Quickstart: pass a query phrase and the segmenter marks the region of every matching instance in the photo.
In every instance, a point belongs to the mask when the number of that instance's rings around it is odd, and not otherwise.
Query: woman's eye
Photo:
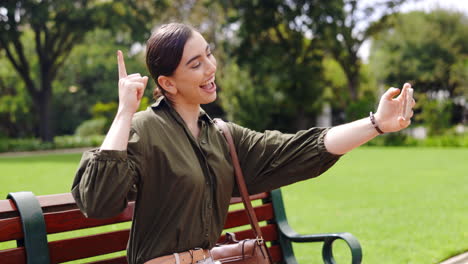
[[[195,69],[199,67],[201,64],[199,61],[198,63],[197,63],[191,67],[191,68]]]

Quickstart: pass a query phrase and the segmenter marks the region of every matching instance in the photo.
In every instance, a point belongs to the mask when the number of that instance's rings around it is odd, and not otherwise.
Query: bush
[[[348,107],[345,109],[346,115],[346,120],[351,121],[357,120],[369,114],[369,109],[374,109],[376,100],[375,95],[370,91],[365,91],[363,95],[357,100],[353,101],[351,100]]]
[[[55,137],[54,140],[54,145],[56,149],[70,148],[87,147],[96,147],[101,145],[103,141],[105,136],[103,135],[95,135],[83,137],[74,135],[72,136],[63,136]]]
[[[93,136],[82,137],[80,136],[58,136],[54,138],[54,142],[42,142],[41,140],[33,138],[17,139],[2,138],[0,141],[0,152],[7,152],[30,151],[41,150],[62,149],[67,148],[90,147],[95,147],[100,146],[105,136],[101,135],[95,135]]]
[[[443,135],[439,136],[430,136],[424,139],[417,139],[410,136],[404,134],[400,132],[401,133],[396,133],[386,134],[378,137],[372,140],[365,144],[367,146],[403,146],[426,147],[468,147],[468,137],[463,134],[447,133]]]
[[[433,147],[468,147],[468,138],[465,136],[448,135],[444,135],[442,136],[438,136],[430,137],[424,140],[424,146]]]
[[[91,109],[92,119],[84,122],[81,124],[83,125],[88,122],[93,124],[86,124],[86,126],[96,126],[95,128],[99,129],[99,135],[105,134],[110,128],[118,109],[118,102],[111,102],[105,103],[101,102],[97,102],[97,103],[93,105]],[[146,109],[150,105],[150,101],[148,97],[142,97],[139,107],[137,111],[141,111]],[[88,135],[86,130],[85,134],[78,134],[75,132],[76,135],[84,136],[93,135],[93,130],[90,128],[91,131],[88,132],[92,133]],[[103,118],[105,121],[104,125],[105,126],[101,127],[102,124],[94,121],[92,120],[102,120]]]
[[[418,103],[416,108],[421,109],[421,113],[414,118],[418,121],[422,121],[427,126],[428,130],[430,136],[437,136],[444,135],[450,127],[451,123],[452,115],[452,110],[454,106],[453,101],[446,99],[445,100],[429,99],[427,95],[423,94],[418,96]]]
[[[23,151],[45,150],[49,149],[53,149],[53,143],[47,142],[41,142],[41,140],[33,138],[13,139],[6,138],[2,138],[2,139],[0,143],[0,152]]]
[[[93,119],[84,121],[83,123],[79,125],[75,131],[75,135],[77,136],[84,137],[98,135],[104,135],[106,131],[107,121],[105,118],[101,118],[97,119]]]

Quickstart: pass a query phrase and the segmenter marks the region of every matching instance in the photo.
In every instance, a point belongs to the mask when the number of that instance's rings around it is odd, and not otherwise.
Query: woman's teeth
[[[210,80],[200,85],[200,87],[201,87],[212,84],[214,82],[214,78],[210,78],[212,79],[208,79]]]
[[[208,89],[212,87],[212,82],[210,82],[206,84],[199,86],[203,89]]]

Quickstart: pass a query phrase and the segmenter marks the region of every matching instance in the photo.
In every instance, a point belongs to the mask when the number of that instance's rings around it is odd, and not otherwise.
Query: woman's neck
[[[174,108],[184,121],[187,126],[192,133],[192,135],[196,138],[198,138],[199,132],[198,120],[200,112],[200,105],[186,104],[180,104],[174,103]]]

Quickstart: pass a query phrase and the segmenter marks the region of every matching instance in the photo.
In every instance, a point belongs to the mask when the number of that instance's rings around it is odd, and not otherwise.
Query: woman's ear
[[[175,95],[177,92],[177,90],[175,82],[172,78],[166,76],[160,75],[157,80],[160,86],[167,92],[172,95]]]

